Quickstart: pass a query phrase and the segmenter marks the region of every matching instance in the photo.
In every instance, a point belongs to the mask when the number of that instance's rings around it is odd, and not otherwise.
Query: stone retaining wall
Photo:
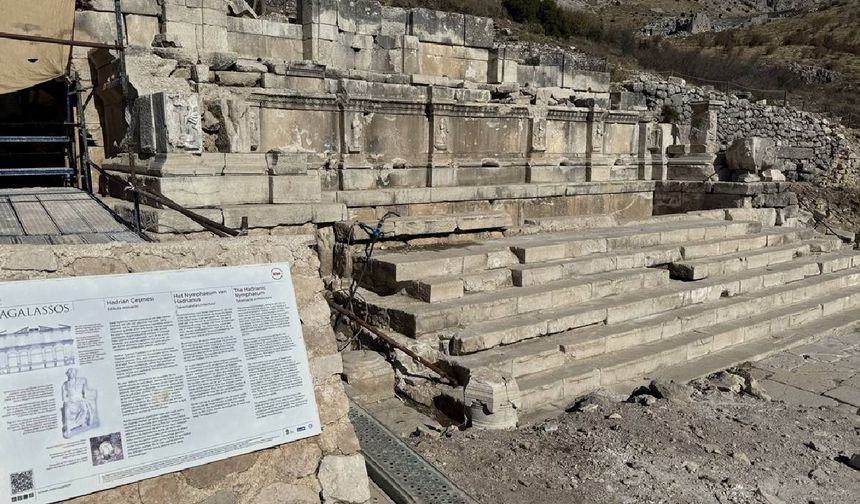
[[[319,259],[309,245],[312,236],[187,241],[158,244],[125,244],[40,247],[20,245],[0,246],[0,280],[5,281],[165,270],[174,269],[285,262],[290,264],[323,430],[320,436],[154,478],[69,501],[74,503],[185,504],[273,504],[278,503],[313,504],[339,502],[361,503],[369,499],[367,474],[354,430],[347,417],[348,403],[340,378],[342,363],[330,324],[330,312],[323,295],[324,287],[319,274]]]

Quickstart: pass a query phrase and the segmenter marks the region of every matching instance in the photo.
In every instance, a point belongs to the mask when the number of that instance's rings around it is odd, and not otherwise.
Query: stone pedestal
[[[520,399],[520,393],[515,379],[497,372],[487,371],[482,371],[472,375],[465,389],[465,403],[471,422],[472,427],[484,429],[508,429],[517,427],[518,417],[517,410]]]

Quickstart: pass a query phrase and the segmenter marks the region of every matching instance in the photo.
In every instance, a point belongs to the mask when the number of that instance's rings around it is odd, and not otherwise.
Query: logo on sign
[[[281,280],[283,277],[283,271],[279,268],[275,268],[271,270],[271,275],[274,280]]]

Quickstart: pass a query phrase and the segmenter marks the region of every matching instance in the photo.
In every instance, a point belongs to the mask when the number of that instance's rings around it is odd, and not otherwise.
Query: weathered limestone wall
[[[307,83],[314,79],[325,92],[305,93],[262,88],[228,88],[211,84],[198,85],[198,94],[184,96],[162,113],[169,123],[188,126],[186,99],[203,105],[204,127],[208,117],[220,126],[216,132],[198,131],[199,149],[181,147],[182,131],[162,137],[160,128],[139,129],[140,144],[179,146],[169,152],[137,157],[134,168],[142,183],[188,207],[218,212],[228,226],[237,226],[244,215],[252,216],[251,226],[322,224],[344,220],[349,207],[362,206],[361,198],[374,196],[357,192],[400,189],[457,188],[519,184],[651,180],[651,172],[641,172],[640,166],[648,163],[645,143],[651,138],[640,134],[647,126],[636,112],[607,111],[594,107],[549,106],[549,94],[539,94],[533,103],[499,103],[488,90],[395,84],[319,77],[303,77]],[[104,166],[122,177],[131,170],[126,156],[109,159]],[[104,184],[102,190],[117,198],[127,198],[123,184]],[[450,197],[437,190],[414,203],[441,202]],[[262,224],[256,217],[262,205],[283,205],[270,209]],[[210,152],[225,145],[249,150],[242,152]],[[156,141],[143,141],[155,134]],[[157,208],[157,202],[143,201]]]
[[[159,244],[126,244],[41,247],[20,245],[0,247],[0,277],[1,281],[152,271],[173,269],[284,262],[290,264],[323,430],[320,436],[154,478],[70,501],[77,504],[119,502],[133,504],[270,504],[281,503],[312,504],[338,502],[360,503],[369,499],[367,475],[355,433],[347,417],[348,402],[341,383],[342,362],[330,324],[330,311],[324,298],[317,254],[308,246],[313,237],[264,237],[247,239],[184,241]]]

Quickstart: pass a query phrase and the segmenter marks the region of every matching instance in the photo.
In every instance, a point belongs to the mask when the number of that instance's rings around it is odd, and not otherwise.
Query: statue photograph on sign
[[[67,439],[73,436],[90,430],[99,426],[97,403],[97,390],[89,388],[86,378],[78,376],[77,368],[69,368],[66,372],[66,380],[61,386],[63,404],[62,411],[63,436]]]
[[[92,460],[93,466],[96,466],[112,462],[123,460],[124,456],[121,433],[117,432],[106,435],[94,437],[89,439],[90,448],[92,455]]]

